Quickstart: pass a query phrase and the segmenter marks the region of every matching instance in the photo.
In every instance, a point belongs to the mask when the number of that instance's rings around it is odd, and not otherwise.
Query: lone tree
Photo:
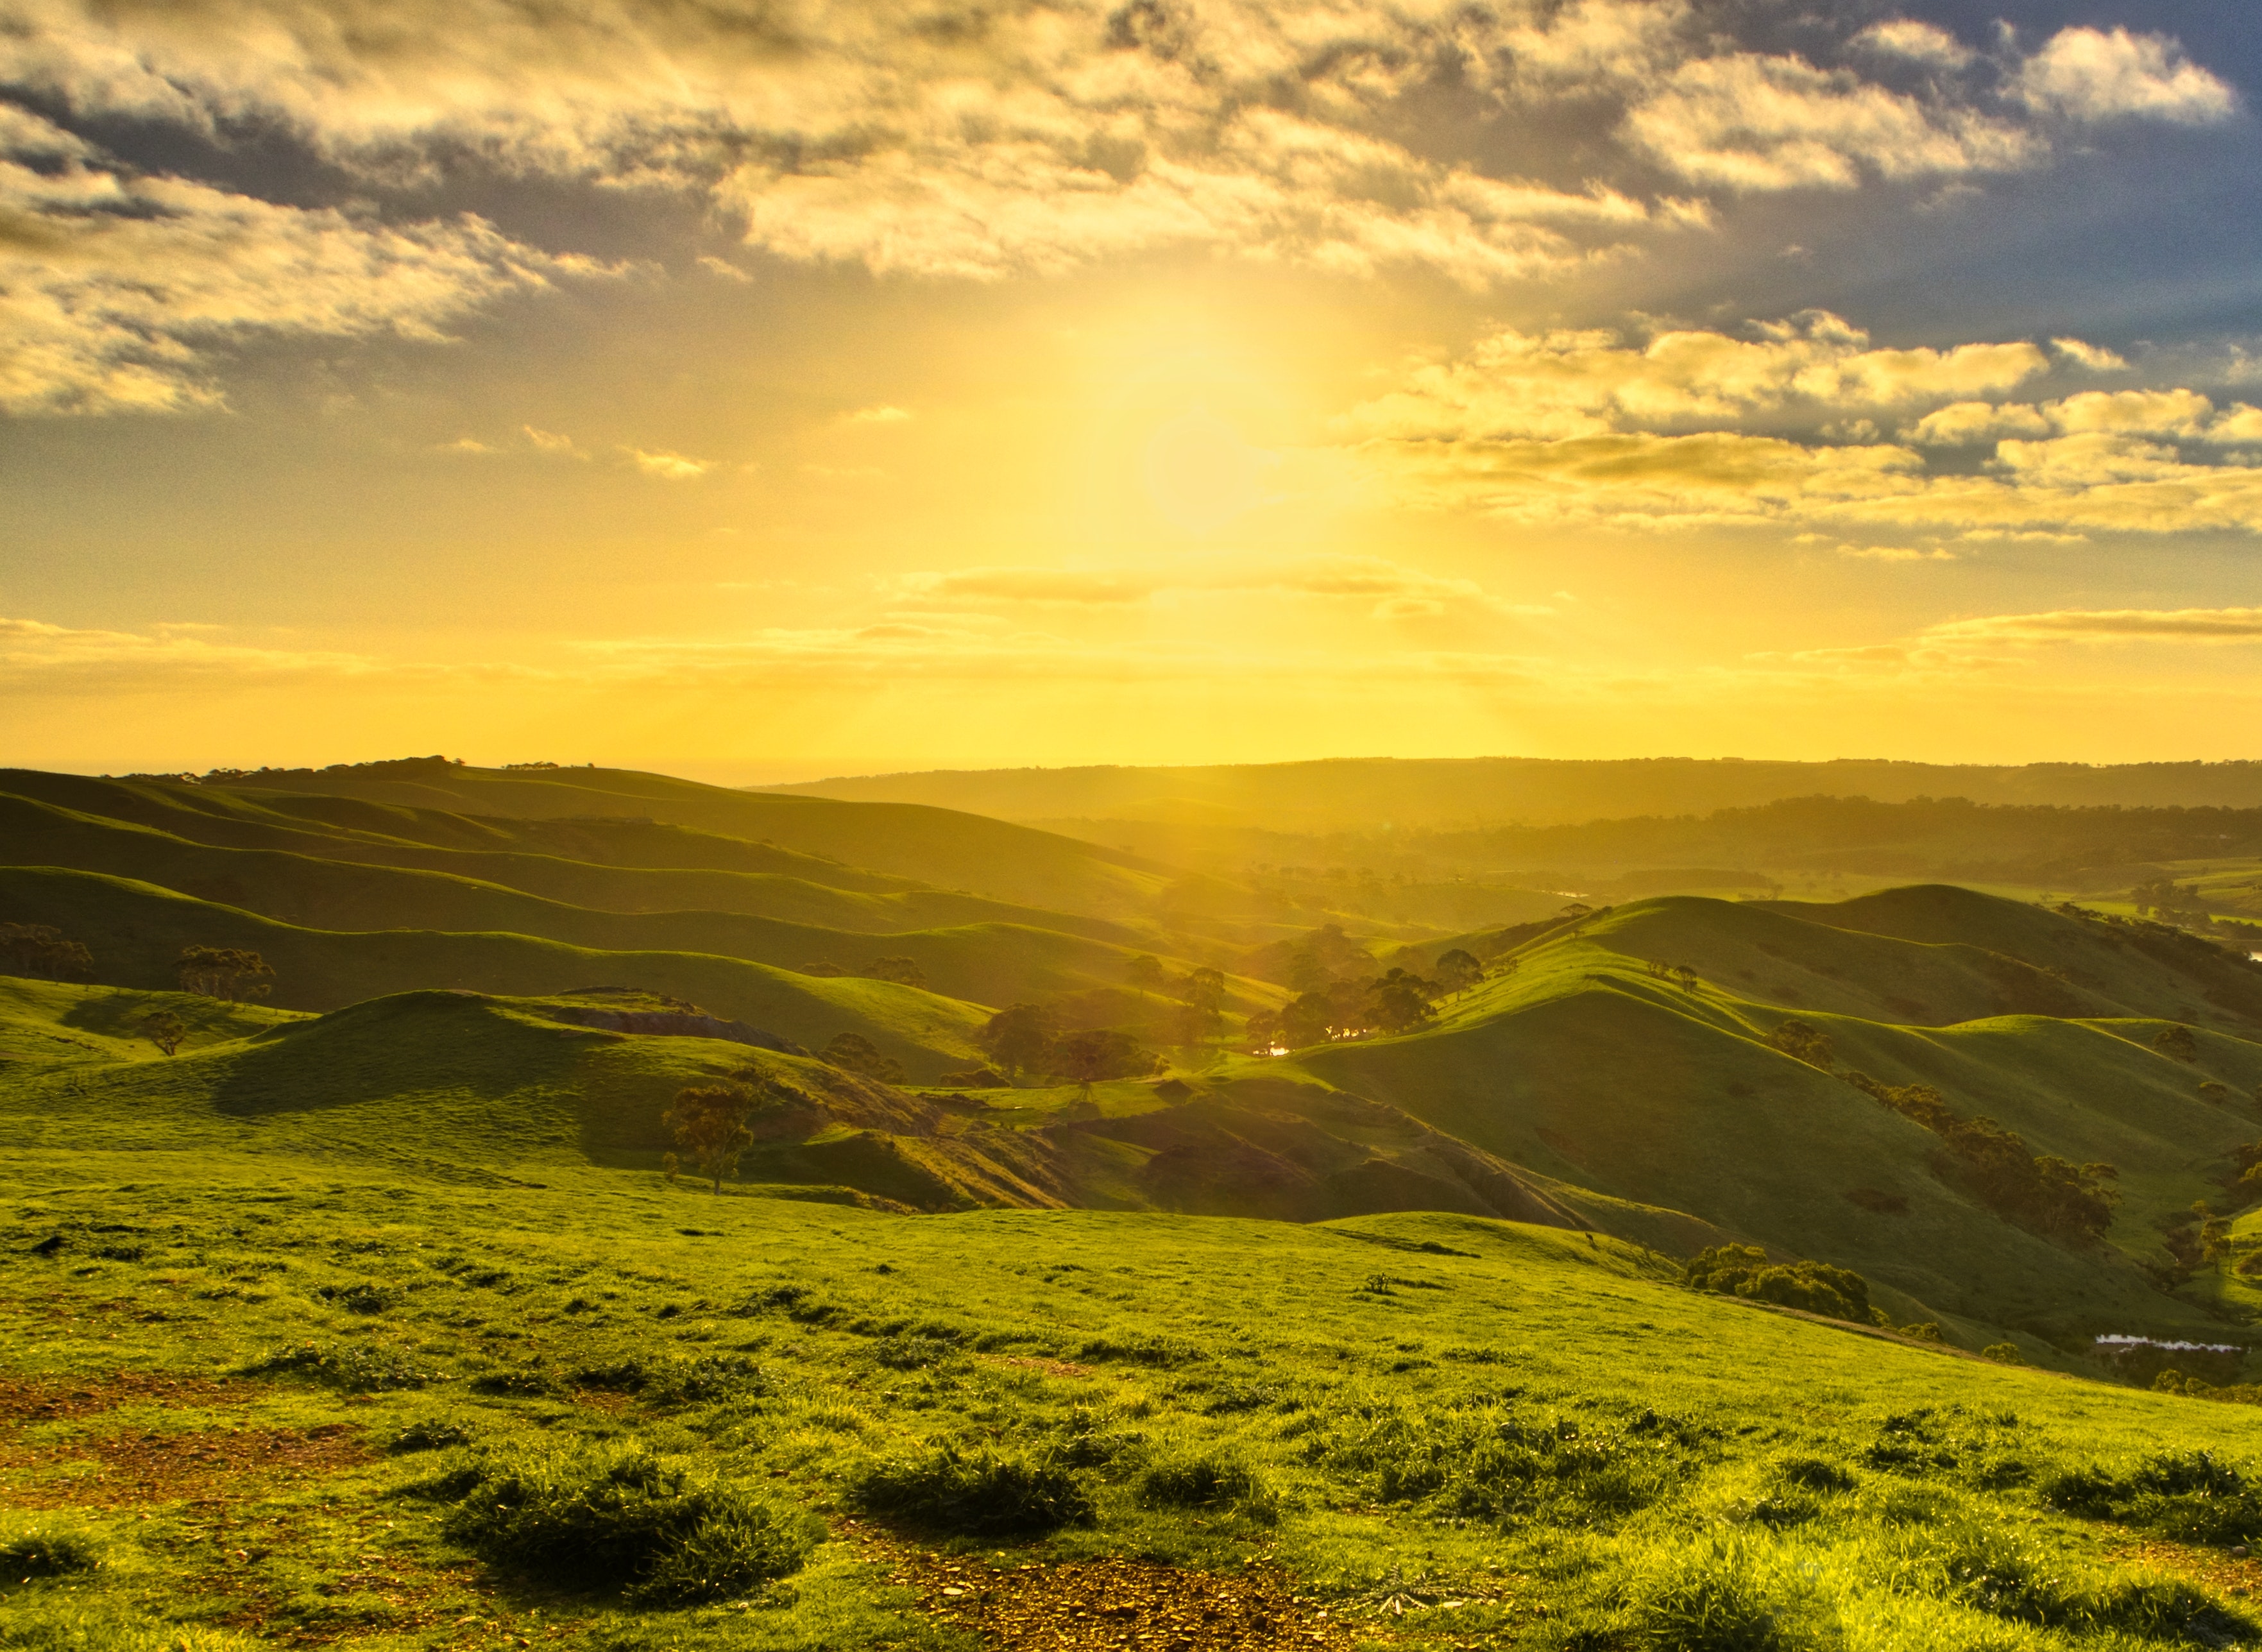
[[[1326,1042],[1336,1021],[1336,1009],[1331,1000],[1322,993],[1308,991],[1292,1001],[1280,1014],[1277,1030],[1284,1043],[1290,1048],[1301,1048]]]
[[[1226,980],[1222,972],[1214,968],[1206,967],[1193,970],[1178,984],[1178,995],[1185,1011],[1183,1029],[1191,1035],[1185,1042],[1196,1043],[1215,1028],[1226,997]]]
[[[1126,979],[1143,998],[1160,991],[1165,981],[1164,967],[1157,958],[1151,955],[1140,955],[1130,959],[1125,966]]]
[[[1055,1042],[1047,1060],[1055,1076],[1081,1086],[1081,1098],[1088,1100],[1094,1084],[1106,1079],[1146,1076],[1163,1064],[1129,1034],[1120,1030],[1100,1029],[1073,1033]]]
[[[901,1085],[905,1075],[900,1063],[879,1050],[868,1038],[851,1030],[836,1035],[820,1053],[820,1059],[835,1068],[890,1085]]]
[[[724,1175],[735,1174],[739,1157],[753,1138],[746,1122],[757,1103],[753,1092],[743,1084],[729,1083],[682,1089],[676,1094],[673,1107],[662,1116],[662,1122],[671,1127],[680,1145],[686,1149],[702,1172],[712,1178],[712,1191],[717,1195]]]
[[[92,969],[92,956],[82,943],[66,938],[61,931],[50,926],[10,922],[0,925],[0,964],[9,973],[61,980],[87,977]]]
[[[265,997],[272,989],[275,971],[256,951],[198,946],[184,948],[175,967],[184,991],[231,1002]]]
[[[883,956],[874,960],[863,972],[867,977],[912,987],[926,987],[926,977],[916,960],[906,956]]]
[[[1481,963],[1471,952],[1457,948],[1449,950],[1439,957],[1435,965],[1438,982],[1447,992],[1458,995],[1483,978],[1484,970]]]
[[[140,1031],[169,1057],[176,1054],[188,1030],[184,1021],[172,1011],[159,1009],[148,1014],[139,1023]]]
[[[1041,1067],[1058,1033],[1058,1018],[1051,1009],[1035,1005],[1016,1004],[996,1013],[972,1040],[990,1059],[1013,1073],[1026,1072]]]

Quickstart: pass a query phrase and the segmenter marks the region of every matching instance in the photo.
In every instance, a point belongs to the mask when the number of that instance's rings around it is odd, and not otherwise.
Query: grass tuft
[[[330,1344],[309,1341],[266,1353],[245,1367],[246,1374],[297,1374],[348,1392],[378,1392],[419,1389],[442,1378],[440,1373],[418,1367],[407,1355],[393,1348],[360,1344]]]
[[[1169,1460],[1150,1466],[1139,1479],[1139,1499],[1150,1506],[1211,1509],[1228,1509],[1245,1517],[1270,1524],[1279,1517],[1279,1497],[1269,1479],[1237,1453],[1212,1451]]]
[[[620,1594],[638,1606],[685,1605],[728,1598],[801,1569],[818,1539],[812,1519],[774,1507],[709,1473],[630,1443],[562,1451],[533,1451],[479,1464],[475,1482],[444,1520],[444,1533],[501,1568],[560,1587]]]
[[[882,1461],[868,1468],[854,1482],[851,1492],[858,1505],[869,1512],[938,1532],[972,1537],[1037,1535],[1065,1526],[1093,1525],[1097,1511],[1083,1479],[1048,1454],[1033,1458],[984,1450],[969,1453],[946,1445],[918,1459]]]
[[[84,1533],[67,1529],[32,1527],[0,1539],[0,1583],[53,1577],[95,1570],[102,1565],[100,1547]]]

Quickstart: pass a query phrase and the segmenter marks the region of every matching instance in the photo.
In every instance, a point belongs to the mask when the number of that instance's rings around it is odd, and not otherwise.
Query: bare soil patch
[[[374,1460],[352,1425],[333,1424],[301,1430],[282,1428],[184,1432],[129,1431],[82,1435],[40,1447],[11,1447],[0,1454],[0,1467],[49,1471],[46,1477],[17,1478],[5,1489],[8,1500],[23,1507],[103,1507],[177,1502],[195,1503],[272,1493]],[[55,1476],[55,1469],[90,1460],[94,1471]]]
[[[21,1427],[25,1425],[79,1418],[104,1412],[129,1403],[155,1403],[180,1410],[249,1403],[266,1392],[264,1385],[148,1373],[119,1372],[100,1376],[42,1377],[0,1377],[0,1424]]]
[[[986,1646],[1023,1652],[1114,1652],[1121,1648],[1158,1652],[1345,1652],[1358,1638],[1351,1627],[1296,1596],[1288,1576],[1265,1568],[1229,1575],[1188,1570],[1128,1558],[996,1565],[901,1547],[861,1529],[854,1531],[870,1558],[889,1566],[896,1581],[918,1592],[923,1611],[977,1634]]]

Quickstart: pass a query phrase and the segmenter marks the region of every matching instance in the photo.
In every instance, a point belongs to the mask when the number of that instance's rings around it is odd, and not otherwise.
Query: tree
[[[1012,1072],[1025,1072],[1040,1068],[1058,1032],[1058,1016],[1048,1007],[1027,1004],[1016,1004],[996,1013],[980,1031],[975,1033],[973,1042],[992,1060]]]
[[[256,951],[191,945],[183,950],[175,967],[184,991],[231,1002],[265,997],[271,991],[275,971]]]
[[[1770,1047],[1827,1072],[1834,1067],[1834,1057],[1830,1039],[1826,1034],[1809,1023],[1792,1017],[1779,1024],[1763,1041]]]
[[[1106,1079],[1144,1076],[1156,1071],[1162,1064],[1128,1033],[1108,1028],[1076,1032],[1056,1041],[1045,1059],[1054,1075],[1080,1086],[1082,1097],[1088,1099],[1094,1083]]]
[[[756,1103],[754,1093],[743,1084],[726,1083],[681,1089],[661,1122],[672,1128],[678,1143],[688,1151],[702,1173],[712,1177],[712,1191],[718,1195],[723,1177],[735,1173],[739,1156],[753,1139],[746,1123]]]
[[[1153,955],[1141,955],[1129,960],[1125,967],[1126,978],[1143,999],[1162,989],[1165,980],[1164,966]]]
[[[1473,955],[1464,949],[1457,948],[1449,950],[1438,958],[1435,966],[1438,981],[1448,992],[1457,995],[1483,978],[1483,966]]]
[[[1301,1048],[1326,1042],[1336,1021],[1336,1009],[1330,999],[1316,992],[1307,992],[1290,1003],[1280,1014],[1279,1027],[1279,1035],[1290,1048]]]
[[[925,987],[927,982],[924,971],[915,960],[903,956],[888,956],[875,959],[864,972],[867,977],[912,987]]]
[[[1387,1033],[1404,1032],[1430,1018],[1430,1004],[1437,985],[1395,967],[1369,988],[1370,1016],[1373,1025]]]
[[[2156,1035],[2151,1042],[2154,1049],[2172,1059],[2188,1064],[2197,1063],[2199,1057],[2199,1049],[2190,1027],[2179,1024],[2170,1026]]]
[[[169,1011],[161,1009],[147,1014],[139,1023],[139,1030],[169,1057],[174,1056],[187,1033],[186,1024],[178,1015]]]
[[[1272,1012],[1258,1009],[1247,1017],[1244,1032],[1244,1041],[1260,1053],[1266,1053],[1275,1047],[1280,1034],[1281,1016]]]
[[[1293,955],[1288,963],[1286,985],[1299,993],[1323,992],[1331,978],[1329,970],[1312,947],[1307,946]]]
[[[9,973],[61,980],[88,977],[92,967],[91,955],[83,944],[66,938],[60,930],[49,926],[11,922],[0,925],[0,963],[4,963]]]
[[[832,1067],[890,1085],[901,1085],[905,1076],[899,1061],[885,1055],[866,1037],[851,1030],[836,1035],[821,1051],[818,1058]]]
[[[1178,996],[1183,1003],[1207,1014],[1215,1014],[1221,1008],[1226,994],[1226,977],[1215,968],[1204,967],[1192,971],[1179,983]]]

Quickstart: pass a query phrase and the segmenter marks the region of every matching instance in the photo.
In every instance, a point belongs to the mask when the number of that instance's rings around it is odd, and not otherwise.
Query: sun
[[[1206,533],[1217,530],[1267,501],[1269,480],[1280,463],[1279,455],[1250,444],[1234,425],[1199,405],[1157,427],[1149,437],[1142,457],[1142,477],[1148,495],[1165,519],[1188,533]]]

